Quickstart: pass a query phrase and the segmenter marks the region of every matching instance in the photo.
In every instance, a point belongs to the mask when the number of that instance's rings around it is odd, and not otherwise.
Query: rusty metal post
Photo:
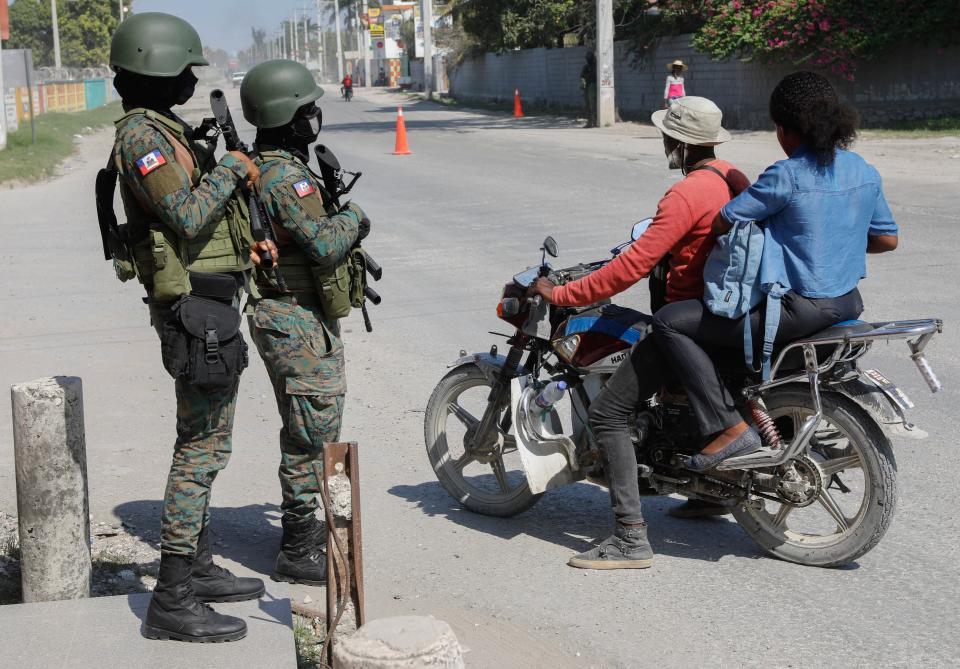
[[[364,625],[365,619],[363,579],[358,449],[356,442],[344,443],[328,443],[324,445],[324,462],[323,473],[315,463],[314,468],[319,484],[327,521],[327,638],[325,642],[325,659],[332,667],[333,655],[333,640],[339,628],[352,632]]]

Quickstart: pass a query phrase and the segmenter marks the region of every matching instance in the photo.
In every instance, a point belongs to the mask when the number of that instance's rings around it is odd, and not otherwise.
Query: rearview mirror
[[[641,237],[643,233],[647,230],[654,220],[648,217],[634,224],[631,231],[631,241],[635,241]]]
[[[554,258],[558,257],[559,250],[557,242],[551,237],[553,236],[549,236],[544,240],[542,250],[547,254]]]

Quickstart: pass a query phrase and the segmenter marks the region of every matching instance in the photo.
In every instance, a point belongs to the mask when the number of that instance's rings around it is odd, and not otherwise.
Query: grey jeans
[[[623,362],[607,382],[589,408],[589,424],[599,447],[608,479],[612,507],[615,519],[620,524],[635,524],[643,522],[638,481],[638,464],[631,436],[631,423],[640,405],[659,390],[663,381],[663,357],[652,335],[634,344],[627,360]]]

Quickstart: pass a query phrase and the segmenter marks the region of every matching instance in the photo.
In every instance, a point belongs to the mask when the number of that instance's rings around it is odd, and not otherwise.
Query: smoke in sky
[[[268,37],[275,35],[282,20],[293,17],[294,11],[306,8],[315,16],[316,0],[134,0],[133,13],[160,11],[176,15],[190,22],[198,30],[204,45],[225,50],[232,53],[247,48],[252,43],[251,27],[266,29]]]

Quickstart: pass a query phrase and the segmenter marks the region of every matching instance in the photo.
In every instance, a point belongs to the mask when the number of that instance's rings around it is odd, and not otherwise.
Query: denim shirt
[[[756,182],[722,208],[721,213],[728,222],[756,221],[764,223],[765,239],[760,272],[760,284],[769,285],[777,283],[806,297],[815,298],[839,297],[852,290],[866,274],[866,249],[869,235],[898,235],[898,227],[883,194],[880,176],[876,169],[856,153],[839,149],[832,164],[819,167],[814,153],[802,146],[787,159],[776,162],[762,173]]]

